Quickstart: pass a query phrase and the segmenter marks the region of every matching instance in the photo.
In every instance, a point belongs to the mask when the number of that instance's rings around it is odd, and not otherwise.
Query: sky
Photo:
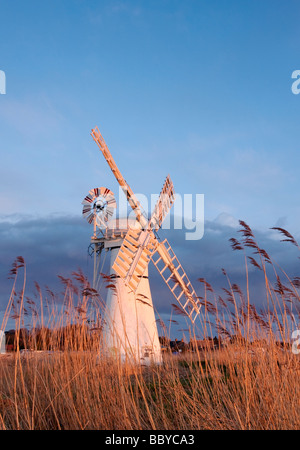
[[[279,226],[288,229],[296,238],[300,238],[299,222],[300,218],[298,170],[299,166],[299,121],[300,97],[292,92],[292,72],[300,69],[299,48],[299,2],[232,0],[150,0],[146,1],[54,0],[50,2],[11,0],[0,0],[0,69],[6,74],[6,95],[0,95],[0,278],[0,312],[5,307],[10,290],[7,274],[15,258],[20,254],[27,260],[29,285],[35,279],[41,284],[57,285],[57,274],[66,275],[80,266],[90,271],[86,252],[92,230],[81,218],[81,201],[92,187],[109,187],[118,196],[118,185],[90,133],[92,128],[98,126],[119,168],[134,192],[148,196],[159,193],[166,175],[170,174],[178,196],[204,194],[204,237],[198,241],[185,241],[183,232],[170,230],[167,236],[187,271],[195,278],[205,276],[209,282],[218,284],[220,267],[227,266],[240,281],[240,265],[233,256],[227,239],[236,235],[239,219],[247,222],[279,257],[279,263],[286,264],[296,275],[299,262],[283,251],[277,235],[269,227]],[[161,286],[154,276],[153,292],[160,292]]]

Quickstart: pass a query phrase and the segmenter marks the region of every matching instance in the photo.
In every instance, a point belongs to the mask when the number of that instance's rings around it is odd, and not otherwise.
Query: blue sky
[[[299,175],[299,124],[300,96],[292,94],[292,71],[300,69],[299,46],[299,2],[291,0],[284,2],[275,0],[207,1],[150,0],[146,1],[55,0],[51,2],[0,0],[0,69],[6,72],[6,95],[0,95],[0,221],[10,229],[16,221],[47,220],[63,216],[76,219],[81,216],[81,200],[93,186],[106,186],[117,193],[118,187],[104,159],[90,135],[91,127],[98,126],[124,176],[134,191],[143,194],[159,193],[166,175],[170,173],[177,193],[182,194],[205,194],[205,220],[226,226],[242,219],[254,228],[270,234],[269,227],[277,225],[286,227],[296,237],[300,237]],[[2,259],[2,274],[21,249],[11,241],[11,260]],[[193,251],[193,242],[188,242],[189,251]],[[87,242],[91,230],[86,226]],[[77,239],[69,234],[66,239]]]
[[[298,187],[298,116],[300,98],[291,92],[291,72],[299,67],[298,54],[299,33],[298,18],[299,2],[183,1],[144,1],[67,1],[37,2],[2,1],[0,24],[0,64],[7,76],[7,95],[0,97],[1,169],[1,189],[2,213],[50,214],[54,212],[78,213],[81,198],[94,184],[115,185],[110,173],[89,134],[91,128],[98,125],[127,180],[136,192],[159,192],[165,176],[170,173],[178,193],[204,193],[206,197],[206,218],[213,219],[223,211],[257,226],[271,226],[281,217],[286,217],[286,224],[296,233],[299,220]],[[21,191],[23,201],[16,206]]]

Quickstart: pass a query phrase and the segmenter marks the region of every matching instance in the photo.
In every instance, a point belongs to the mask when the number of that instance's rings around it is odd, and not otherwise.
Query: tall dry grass
[[[16,320],[16,332],[14,338],[14,352],[0,357],[0,429],[79,429],[132,430],[265,429],[298,429],[300,421],[299,356],[291,351],[291,332],[298,325],[300,277],[289,278],[272,260],[266,251],[259,246],[250,227],[241,220],[240,239],[231,238],[232,249],[241,253],[245,266],[246,290],[231,282],[227,272],[223,269],[227,285],[222,290],[222,295],[217,294],[212,286],[204,279],[199,279],[203,289],[201,317],[196,328],[190,327],[190,341],[195,344],[196,334],[200,332],[205,340],[217,331],[220,345],[215,348],[209,345],[202,351],[194,344],[194,351],[175,356],[166,352],[161,366],[141,367],[102,357],[100,353],[102,300],[80,271],[74,274],[72,279],[61,278],[64,288],[64,300],[58,303],[54,294],[48,288],[45,295],[36,283],[36,298],[25,297],[26,266],[22,257],[17,258],[11,271],[13,286],[5,318],[12,317]],[[259,311],[251,301],[249,278],[249,263],[262,274],[265,285],[265,306]],[[277,229],[292,245],[299,245],[286,230]],[[24,327],[29,316],[31,321],[30,333],[25,334]],[[16,293],[16,285],[21,282],[21,291]],[[36,351],[22,351],[22,347]]]

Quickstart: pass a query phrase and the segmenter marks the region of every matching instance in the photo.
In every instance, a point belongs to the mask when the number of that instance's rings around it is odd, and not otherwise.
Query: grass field
[[[266,308],[258,312],[250,300],[249,291],[243,293],[239,287],[228,282],[224,298],[216,295],[212,286],[202,279],[204,291],[200,321],[204,339],[211,336],[211,325],[213,321],[224,344],[219,347],[173,355],[167,352],[163,356],[163,364],[144,367],[132,364],[120,364],[118,360],[101,357],[99,350],[101,335],[100,318],[94,315],[93,321],[89,319],[89,310],[100,310],[100,301],[80,272],[73,275],[81,288],[76,287],[72,280],[62,280],[65,286],[65,308],[43,296],[40,287],[36,286],[39,299],[32,300],[25,297],[26,265],[20,256],[15,262],[11,272],[14,285],[8,304],[6,317],[15,317],[16,331],[14,338],[14,351],[0,356],[0,429],[7,430],[51,429],[148,430],[197,430],[298,429],[300,422],[300,356],[293,350],[291,337],[299,316],[299,277],[290,278],[275,268],[268,253],[259,247],[249,226],[241,221],[241,240],[231,239],[233,250],[244,252],[246,277],[248,261],[261,271],[266,286]],[[24,314],[32,317],[31,332],[24,337]],[[286,230],[278,229],[294,245],[299,245]],[[23,286],[18,296],[15,291],[18,276]],[[247,249],[254,251],[256,258],[246,255]],[[47,322],[42,314],[47,306]]]

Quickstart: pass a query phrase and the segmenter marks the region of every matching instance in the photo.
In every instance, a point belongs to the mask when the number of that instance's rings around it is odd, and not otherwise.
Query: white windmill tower
[[[108,290],[106,306],[104,334],[106,350],[110,353],[116,353],[124,360],[133,358],[136,362],[148,364],[152,361],[157,363],[161,363],[161,352],[148,276],[148,265],[151,260],[176,299],[182,311],[194,322],[200,311],[200,303],[192,286],[186,274],[167,240],[159,241],[157,237],[157,233],[175,200],[173,184],[168,175],[149,221],[143,212],[141,206],[133,192],[121,174],[97,126],[91,134],[104,156],[136,216],[135,220],[120,219],[108,221],[116,204],[112,192],[104,188],[92,189],[87,197],[83,201],[83,214],[91,224],[94,220],[94,235],[91,240],[94,252],[94,281],[97,274],[97,257],[103,248],[111,250],[110,273],[114,282]],[[96,224],[101,231],[101,235],[96,233]],[[104,192],[107,197],[102,199]],[[103,194],[100,199],[98,193]]]

